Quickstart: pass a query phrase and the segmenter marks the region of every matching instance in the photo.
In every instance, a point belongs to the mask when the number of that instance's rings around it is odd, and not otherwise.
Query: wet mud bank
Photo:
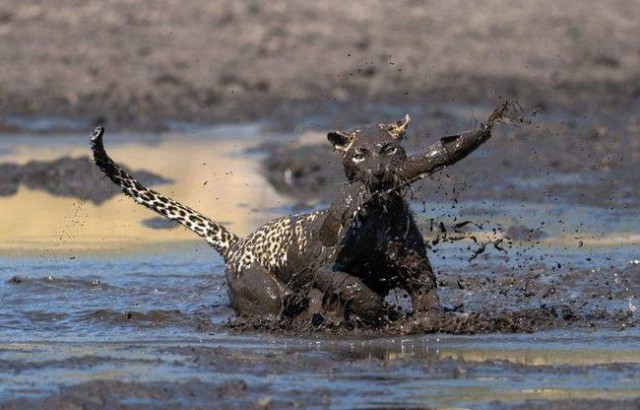
[[[96,168],[93,160],[88,157],[74,158],[64,157],[51,161],[31,161],[22,165],[9,162],[0,163],[0,196],[8,196],[15,195],[21,186],[34,190],[41,190],[55,196],[62,196],[75,198],[85,201],[90,201],[96,204],[100,204],[118,194],[120,190],[104,178]],[[165,184],[172,181],[161,176],[142,170],[136,170],[136,174],[143,183],[153,185]]]

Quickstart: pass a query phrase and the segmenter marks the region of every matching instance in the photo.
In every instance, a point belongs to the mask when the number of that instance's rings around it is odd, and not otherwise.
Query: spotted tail
[[[123,193],[131,197],[137,202],[167,218],[178,222],[203,238],[227,260],[229,248],[240,239],[224,227],[192,209],[149,189],[136,180],[111,159],[105,151],[102,138],[104,133],[104,127],[98,127],[93,130],[91,141],[91,146],[96,164],[114,183],[122,188]]]

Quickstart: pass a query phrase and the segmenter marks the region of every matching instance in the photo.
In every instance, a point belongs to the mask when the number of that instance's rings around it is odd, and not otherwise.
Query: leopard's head
[[[380,124],[363,128],[359,128],[349,132],[333,131],[328,134],[328,139],[335,149],[342,153],[344,170],[349,181],[362,181],[372,192],[392,188],[397,182],[396,168],[407,158],[406,153],[401,144],[406,132],[410,116],[406,115],[402,120],[389,124]]]

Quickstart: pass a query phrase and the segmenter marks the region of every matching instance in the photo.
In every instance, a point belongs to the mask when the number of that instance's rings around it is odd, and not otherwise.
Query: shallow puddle
[[[184,228],[154,229],[142,222],[156,216],[120,195],[99,204],[50,194],[21,186],[17,194],[0,198],[0,401],[16,408],[51,395],[74,395],[74,387],[91,390],[97,380],[140,384],[185,388],[195,380],[217,388],[234,379],[247,384],[237,396],[219,396],[220,403],[244,407],[257,405],[346,408],[414,406],[486,408],[532,400],[587,399],[625,399],[640,396],[640,333],[617,322],[607,326],[564,328],[530,334],[440,335],[347,338],[315,333],[287,338],[264,333],[230,331],[221,326],[233,317],[226,294],[222,259]],[[478,239],[494,240],[501,233],[491,228],[517,223],[544,231],[540,239],[516,241],[504,251],[489,249],[474,261],[469,259],[477,245],[470,240],[441,244],[433,249],[429,257],[440,276],[442,300],[452,305],[462,302],[467,310],[484,305],[509,308],[538,307],[540,293],[553,288],[555,293],[550,303],[572,303],[585,311],[621,312],[627,323],[637,323],[640,219],[634,210],[540,203],[475,201],[463,203],[414,203],[414,209],[424,227],[432,217],[448,223],[473,218],[484,226],[473,232]],[[170,133],[161,135],[107,134],[105,144],[113,158],[135,170],[144,169],[175,181],[155,188],[227,225],[237,234],[246,234],[273,217],[293,212],[290,201],[278,195],[263,179],[259,155],[246,150],[271,139],[286,140],[286,136],[261,137],[258,125],[201,130],[191,134]],[[0,162],[24,162],[89,155],[88,136],[1,136]],[[516,299],[509,293],[492,295],[490,281],[506,279],[505,271],[516,277],[533,275],[536,287],[528,299]],[[158,392],[141,398],[125,391],[121,397],[143,406],[177,405]],[[107,385],[107,392],[122,386]],[[436,234],[425,230],[428,239]]]

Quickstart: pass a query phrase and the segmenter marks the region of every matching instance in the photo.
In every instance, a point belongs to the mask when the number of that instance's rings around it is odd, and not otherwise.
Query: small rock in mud
[[[0,164],[0,196],[8,196],[16,194],[21,184],[33,190],[43,190],[53,195],[71,197],[90,201],[96,204],[100,204],[119,193],[119,189],[106,179],[102,175],[89,157],[72,158],[68,157],[64,157],[51,161],[31,161],[23,165],[11,163]],[[145,185],[155,185],[168,183],[172,181],[156,174],[141,170],[135,172],[137,178]]]
[[[24,279],[22,277],[18,276],[12,276],[7,282],[7,283],[12,284],[18,284],[22,283]]]

